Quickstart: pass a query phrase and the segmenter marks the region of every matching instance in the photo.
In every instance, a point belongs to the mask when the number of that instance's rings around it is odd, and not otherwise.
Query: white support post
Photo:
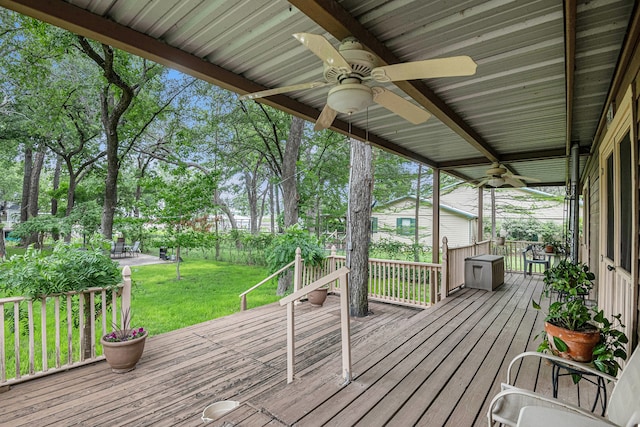
[[[340,284],[341,326],[342,350],[342,364],[343,378],[346,384],[352,381],[352,377],[351,354],[350,333],[349,295],[348,284],[348,279],[347,274],[340,276]]]
[[[290,301],[287,305],[287,383],[293,382],[294,378],[295,350],[294,321],[294,303]]]
[[[442,256],[442,278],[441,291],[438,300],[439,302],[443,298],[448,297],[449,291],[448,292],[449,286],[449,272],[448,257],[449,259],[448,252],[448,240],[446,236],[442,240],[443,255]]]
[[[298,291],[301,287],[302,277],[302,263],[301,250],[298,246],[296,249],[294,269],[294,292]]]
[[[440,262],[440,169],[433,169],[432,198],[432,263],[439,264]]]
[[[122,271],[123,281],[123,285],[121,300],[121,327],[124,327],[124,320],[123,315],[130,310],[131,298],[131,288],[132,284],[131,275],[131,270],[129,266],[125,266]],[[115,307],[112,308],[115,310]]]

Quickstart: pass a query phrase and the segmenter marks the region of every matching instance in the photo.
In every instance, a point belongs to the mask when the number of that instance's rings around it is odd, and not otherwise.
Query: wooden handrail
[[[239,295],[241,299],[241,311],[245,311],[247,309],[246,300],[246,295],[252,291],[256,289],[265,283],[266,283],[292,266],[296,263],[296,259],[276,272],[272,274],[257,284],[253,286]]]
[[[343,377],[346,383],[350,382],[352,377],[351,370],[350,320],[349,313],[349,296],[347,276],[350,270],[346,266],[339,269],[281,299],[279,304],[282,306],[287,305],[287,383],[293,382],[294,377],[295,349],[294,304],[297,300],[306,295],[310,292],[335,281],[339,279],[341,288],[340,297],[341,325],[342,357],[342,369]]]

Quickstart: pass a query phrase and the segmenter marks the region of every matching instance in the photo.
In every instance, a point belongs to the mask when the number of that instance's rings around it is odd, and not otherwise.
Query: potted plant
[[[101,342],[105,357],[113,372],[118,373],[124,373],[135,369],[137,363],[142,355],[148,333],[144,328],[130,328],[130,312],[128,309],[122,312],[122,328],[114,323],[113,326],[114,330],[101,338]]]
[[[542,341],[537,350],[543,352],[549,351],[559,356],[581,362],[592,362],[597,369],[615,377],[620,367],[617,357],[626,361],[627,355],[624,347],[629,338],[618,328],[624,328],[620,321],[621,315],[616,315],[611,319],[606,318],[603,311],[588,303],[586,296],[592,288],[595,277],[586,264],[563,261],[559,265],[546,271],[544,280],[545,286],[543,294],[548,297],[555,291],[558,295],[556,301],[550,303],[545,319],[545,329],[542,334]],[[541,309],[541,304],[533,300],[533,308]]]

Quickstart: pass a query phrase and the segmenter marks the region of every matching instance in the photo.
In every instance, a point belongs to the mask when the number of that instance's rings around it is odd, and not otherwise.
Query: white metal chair
[[[140,241],[135,241],[133,246],[131,247],[129,251],[132,257],[133,256],[139,256],[137,255],[141,252],[140,249]]]
[[[570,426],[599,425],[628,426],[640,425],[640,356],[637,348],[628,360],[618,379],[586,366],[580,363],[541,353],[529,352],[516,356],[509,366],[507,374],[507,383],[502,385],[503,390],[492,399],[487,415],[489,425],[502,424],[515,427],[534,426],[538,425],[548,427],[554,425]],[[590,374],[597,375],[615,383],[613,391],[608,402],[606,416],[602,417],[577,406],[510,385],[511,369],[515,362],[527,356],[535,356],[580,369]],[[543,409],[522,409],[531,407],[547,407]]]

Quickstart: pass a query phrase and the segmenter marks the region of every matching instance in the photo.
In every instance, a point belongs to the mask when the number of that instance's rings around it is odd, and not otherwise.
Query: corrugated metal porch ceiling
[[[242,93],[263,87],[270,88],[322,79],[322,62],[290,35],[298,31],[325,35],[337,47],[340,37],[352,33],[376,53],[387,52],[386,62],[417,60],[458,55],[469,55],[479,64],[475,76],[432,79],[399,86],[389,84],[385,87],[428,108],[435,116],[423,124],[414,126],[376,105],[349,118],[339,114],[333,128],[345,132],[351,124],[353,135],[363,136],[366,128],[373,143],[468,179],[480,180],[493,159],[500,160],[515,173],[541,179],[545,185],[565,182],[567,140],[579,142],[584,153],[588,152],[597,130],[634,5],[632,0],[567,1],[575,6],[575,50],[570,59],[575,65],[574,93],[568,104],[572,111],[571,135],[567,137],[567,73],[565,63],[565,5],[561,0],[449,0],[291,0],[183,0],[179,1],[127,0],[0,0],[1,5],[91,36],[138,53],[152,50],[143,34],[163,43],[147,56]],[[313,119],[324,106],[328,87],[271,97],[270,103]],[[175,56],[177,49],[220,67],[206,71]],[[228,78],[225,70],[241,79]],[[442,111],[433,111],[434,101]]]

